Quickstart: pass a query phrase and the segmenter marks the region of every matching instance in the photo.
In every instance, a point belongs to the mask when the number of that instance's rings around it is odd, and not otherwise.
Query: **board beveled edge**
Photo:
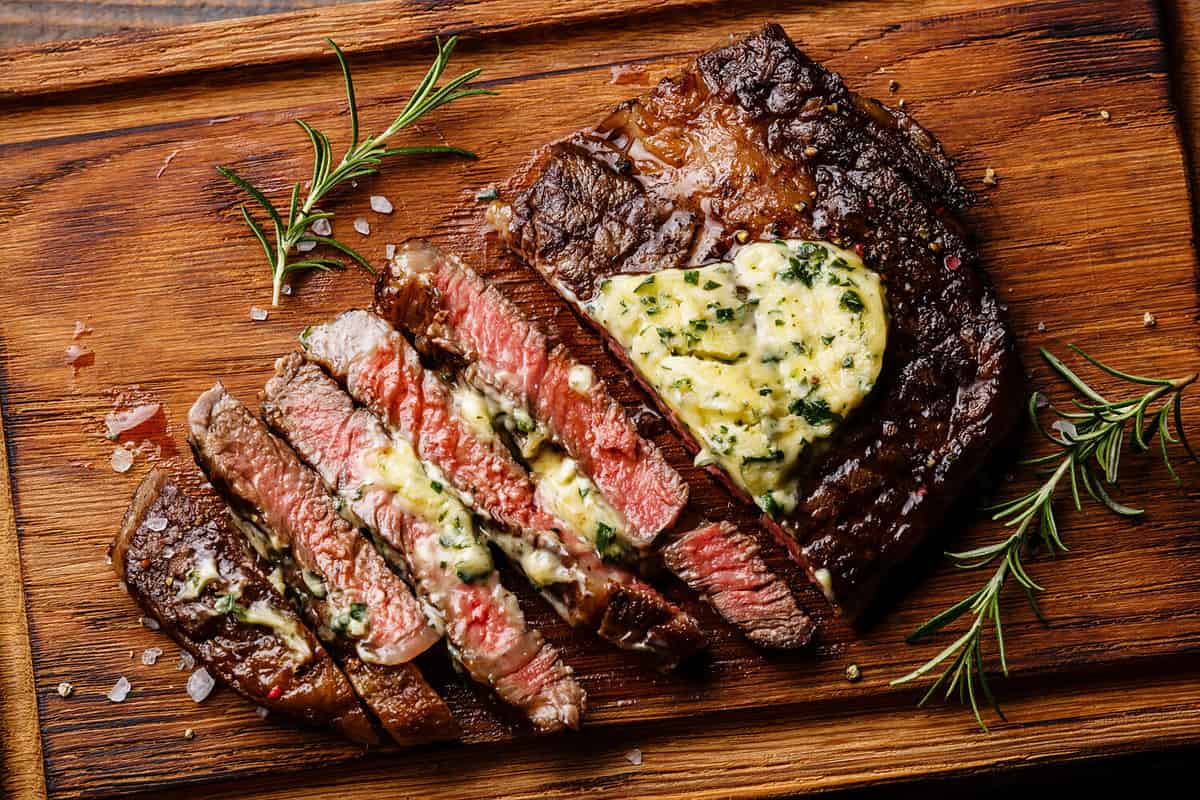
[[[503,0],[489,4],[463,0],[433,3],[418,0],[375,0],[368,2],[217,21],[39,45],[0,52],[0,101],[25,99],[93,87],[157,79],[226,68],[270,65],[329,56],[325,37],[333,35],[347,54],[373,53],[393,46],[410,46],[437,36],[459,35],[469,38],[602,21],[619,17],[651,14],[676,8],[715,4],[718,0],[558,0],[550,5],[541,0]]]
[[[1040,693],[1023,692],[1009,709],[1027,721],[992,733],[980,733],[956,705],[933,704],[923,712],[927,718],[896,721],[895,708],[883,705],[841,713],[832,702],[812,708],[795,707],[763,720],[760,709],[713,714],[697,735],[694,719],[677,719],[645,734],[632,725],[596,730],[584,749],[548,752],[553,740],[530,738],[519,749],[483,755],[489,763],[472,763],[449,784],[422,773],[413,762],[388,765],[380,755],[334,766],[310,783],[299,783],[298,773],[264,774],[249,781],[222,780],[203,784],[205,800],[239,800],[250,795],[262,800],[317,800],[345,790],[345,800],[392,796],[413,796],[413,786],[430,787],[433,800],[462,796],[451,787],[497,777],[497,771],[521,777],[501,795],[508,800],[563,800],[603,789],[606,796],[685,800],[700,798],[778,798],[931,781],[983,779],[989,776],[1195,746],[1200,740],[1200,701],[1191,690],[1200,653],[1171,659],[1172,669],[1150,674],[1132,690],[1118,674],[1102,674],[1075,684],[1053,684]],[[843,763],[812,765],[794,759],[823,735],[843,740],[830,750],[849,748]],[[884,734],[899,737],[889,764],[872,760],[870,752],[847,741],[872,740]],[[621,756],[632,745],[646,752],[646,766],[631,767]],[[908,735],[931,726],[945,737],[940,744]],[[160,788],[120,795],[135,800],[161,797]],[[1098,707],[1086,709],[1080,700],[1098,695],[1103,699]],[[1051,708],[1051,718],[1032,719],[1036,707]],[[781,746],[786,763],[779,762],[780,753],[763,752]],[[535,767],[544,759],[551,767],[543,773]],[[570,774],[562,775],[563,761],[570,760]],[[70,798],[94,796],[86,792],[63,795]],[[730,765],[737,774],[721,780]],[[679,741],[687,742],[685,749],[671,750]]]
[[[45,798],[47,794],[40,722],[20,554],[10,460],[11,453],[7,435],[7,352],[4,326],[0,325],[0,644],[0,727],[0,795],[7,797]]]

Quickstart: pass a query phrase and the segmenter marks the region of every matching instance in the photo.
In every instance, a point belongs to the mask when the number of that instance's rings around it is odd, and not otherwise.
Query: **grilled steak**
[[[966,232],[955,215],[970,199],[936,140],[904,114],[848,91],[841,78],[804,57],[778,26],[769,25],[740,41],[704,54],[683,73],[665,80],[648,95],[623,104],[598,127],[548,147],[531,169],[511,207],[496,207],[491,214],[504,240],[568,299],[584,309],[608,277],[701,265],[733,255],[741,241],[782,238],[825,241],[858,253],[884,283],[890,319],[881,370],[864,404],[800,464],[794,507],[765,520],[845,615],[855,619],[874,601],[883,580],[929,535],[996,441],[1008,433],[1016,419],[1021,380],[1012,336]],[[832,419],[821,407],[801,407],[816,426]],[[682,436],[697,450],[700,443],[676,420]]]
[[[448,492],[437,475],[430,475],[407,440],[389,435],[379,420],[367,410],[355,408],[350,397],[318,367],[294,353],[277,361],[275,376],[268,382],[264,407],[269,424],[281,433],[380,541],[395,552],[397,563],[405,568],[422,599],[442,617],[451,650],[474,680],[493,687],[502,700],[523,710],[536,727],[545,731],[578,726],[586,696],[552,648],[537,631],[528,627],[517,601],[500,583],[488,550],[468,510]]]
[[[154,468],[139,485],[110,552],[114,568],[138,604],[182,647],[193,654],[209,672],[255,704],[320,725],[330,725],[357,742],[376,743],[373,727],[342,672],[269,581],[231,523],[223,504],[210,492],[189,494],[163,470]]]
[[[815,631],[815,625],[800,609],[787,585],[769,569],[759,554],[757,546],[752,538],[728,522],[707,524],[683,535],[662,550],[662,555],[668,567],[703,594],[723,618],[740,628],[749,640],[758,646],[777,649],[796,649],[809,643]]]
[[[406,584],[392,572],[372,544],[341,516],[319,477],[300,462],[296,455],[218,383],[198,399],[189,413],[190,443],[205,471],[265,532],[267,555],[278,563],[312,626],[338,660],[361,698],[400,745],[456,737],[458,728],[447,706],[424,679],[413,659],[440,639]]]
[[[485,401],[468,386],[452,386],[422,366],[414,349],[380,317],[365,311],[348,311],[329,323],[311,327],[304,334],[305,357],[325,367],[336,378],[344,382],[348,393],[412,443],[419,457],[439,468],[453,487],[471,499],[472,507],[506,528],[493,534],[493,539],[569,623],[588,627],[622,648],[652,653],[668,668],[704,646],[704,637],[694,620],[626,570],[602,560],[591,538],[571,524],[548,513],[529,475],[499,439],[487,413],[468,420],[468,405]]]
[[[672,526],[687,501],[687,485],[666,462],[656,447],[640,436],[620,405],[592,378],[590,368],[575,361],[562,346],[552,347],[546,336],[503,295],[455,257],[419,240],[406,243],[386,273],[381,274],[376,292],[376,309],[383,317],[413,334],[418,348],[447,350],[465,357],[480,372],[483,380],[542,421],[629,523],[634,542],[641,547],[648,546],[658,534]]]

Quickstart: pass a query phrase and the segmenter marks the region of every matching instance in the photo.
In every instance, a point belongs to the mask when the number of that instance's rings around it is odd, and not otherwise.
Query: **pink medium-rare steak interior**
[[[664,666],[672,666],[706,646],[704,636],[693,619],[623,567],[604,561],[588,537],[545,509],[532,477],[495,434],[485,440],[457,411],[451,393],[454,389],[453,376],[425,369],[411,345],[382,318],[367,311],[349,311],[330,322],[308,328],[303,338],[304,356],[328,369],[335,378],[343,382],[349,394],[412,444],[421,457],[438,467],[456,489],[471,498],[473,507],[537,550],[545,550],[572,579],[533,583],[570,624],[587,626],[621,648],[650,653]]]

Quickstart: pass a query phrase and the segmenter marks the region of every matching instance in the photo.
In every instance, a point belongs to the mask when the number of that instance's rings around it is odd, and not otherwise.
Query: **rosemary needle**
[[[496,94],[491,91],[467,86],[480,74],[481,69],[472,69],[438,86],[458,38],[452,37],[444,43],[437,39],[437,56],[399,115],[380,134],[360,138],[358,111],[350,69],[342,51],[332,39],[326,40],[334,50],[343,74],[351,121],[351,144],[340,160],[336,161],[329,137],[303,120],[295,120],[311,140],[314,152],[312,175],[302,201],[300,182],[293,183],[286,215],[282,214],[263,192],[230,168],[219,165],[216,170],[251,196],[267,214],[272,232],[270,236],[244,205],[239,210],[261,245],[271,269],[273,283],[272,304],[278,306],[284,278],[290,273],[308,270],[344,269],[341,259],[326,257],[308,257],[289,262],[294,247],[304,242],[327,245],[373,273],[366,259],[349,246],[330,236],[319,235],[311,229],[312,224],[333,218],[333,213],[319,209],[318,203],[342,183],[377,173],[383,158],[399,155],[447,154],[475,158],[475,154],[467,150],[443,145],[425,145],[388,148],[385,143],[397,133],[439,107],[469,96]]]
[[[1073,411],[1050,408],[1058,418],[1047,432],[1039,418],[1039,393],[1031,395],[1027,410],[1037,432],[1056,446],[1054,452],[1021,463],[1038,467],[1046,476],[1041,486],[1025,495],[990,508],[994,518],[1013,531],[999,542],[967,551],[946,554],[958,568],[970,570],[994,567],[991,576],[979,589],[922,624],[906,638],[912,644],[968,614],[974,618],[966,631],[922,666],[891,682],[896,685],[912,682],[945,665],[922,699],[922,705],[944,685],[947,700],[956,691],[960,701],[969,705],[981,730],[987,730],[980,711],[980,700],[985,700],[1005,719],[988,683],[983,646],[990,628],[994,633],[1001,673],[1009,675],[999,601],[1010,578],[1023,590],[1037,617],[1045,621],[1035,595],[1044,589],[1027,573],[1022,556],[1040,547],[1052,553],[1068,551],[1060,535],[1053,504],[1058,489],[1068,487],[1075,509],[1082,510],[1081,484],[1087,495],[1120,516],[1138,516],[1144,512],[1115,501],[1106,487],[1117,483],[1122,451],[1128,438],[1134,451],[1147,452],[1157,443],[1163,461],[1176,484],[1181,482],[1170,460],[1167,445],[1180,442],[1190,458],[1199,460],[1187,441],[1182,424],[1181,399],[1183,390],[1198,379],[1196,373],[1177,379],[1149,378],[1122,372],[1104,364],[1072,344],[1068,347],[1102,372],[1130,384],[1149,387],[1144,393],[1112,402],[1044,348],[1039,351],[1050,367],[1082,396],[1072,399]]]

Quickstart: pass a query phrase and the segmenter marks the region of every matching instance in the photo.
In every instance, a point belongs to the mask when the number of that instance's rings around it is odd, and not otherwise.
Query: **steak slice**
[[[224,506],[211,492],[186,493],[180,482],[158,467],[150,471],[137,489],[110,550],[113,567],[135,600],[178,644],[193,655],[213,675],[253,703],[316,725],[333,727],[356,742],[378,742],[371,723],[342,672],[270,582],[232,524]],[[193,487],[200,482],[198,477],[189,479]]]
[[[891,319],[882,370],[866,403],[802,466],[796,508],[764,523],[784,542],[843,613],[856,619],[873,603],[883,581],[929,536],[997,441],[1014,428],[1022,382],[1012,334],[966,232],[955,214],[971,200],[937,141],[904,114],[848,91],[841,78],[803,56],[777,25],[768,25],[740,41],[703,54],[688,68],[640,98],[622,104],[600,126],[548,147],[533,165],[512,205],[492,208],[491,216],[506,244],[581,309],[606,277],[703,264],[729,257],[741,241],[781,238],[818,239],[855,250],[884,280]],[[679,430],[691,448],[699,448],[690,431]]]
[[[305,358],[321,365],[345,385],[347,392],[413,445],[420,458],[436,466],[456,490],[470,498],[473,507],[507,529],[493,539],[568,623],[589,627],[621,648],[651,653],[668,668],[704,647],[705,639],[696,621],[627,570],[602,560],[591,540],[573,526],[542,509],[541,498],[524,467],[518,463],[486,419],[468,421],[452,393],[473,391],[467,386],[453,386],[423,367],[415,350],[383,318],[365,311],[348,311],[329,323],[310,327],[303,336]]]
[[[808,645],[815,631],[815,625],[800,608],[787,585],[767,567],[753,538],[726,521],[708,524],[684,534],[662,550],[667,567],[701,592],[723,618],[737,626],[752,643],[761,647],[777,649],[795,649]]]
[[[348,508],[394,556],[397,564],[406,570],[423,601],[442,618],[451,651],[475,681],[493,687],[502,700],[524,711],[536,728],[546,731],[578,727],[586,696],[552,646],[537,631],[528,627],[515,597],[503,587],[467,510],[447,493],[439,480],[425,472],[407,442],[390,434],[371,412],[355,408],[351,398],[318,367],[293,352],[277,361],[275,375],[267,384],[264,408],[268,421],[342,498]]]
[[[293,451],[269,433],[266,426],[219,384],[201,395],[189,412],[189,440],[199,461],[214,484],[223,488],[252,519],[267,531],[268,556],[285,566],[282,573],[314,629],[333,653],[363,701],[400,745],[457,737],[458,727],[445,703],[427,683],[413,660],[440,639],[407,585],[391,571],[373,545],[337,512],[335,502],[314,472],[301,463]]]
[[[524,317],[508,299],[457,258],[421,240],[405,243],[387,271],[381,274],[376,289],[376,310],[389,321],[412,333],[418,348],[447,350],[468,360],[486,382],[541,421],[628,522],[634,545],[646,548],[659,533],[671,527],[687,502],[687,486],[652,443],[641,437],[624,411],[599,382],[592,379],[590,368],[576,361],[562,345],[552,347],[546,335]]]

